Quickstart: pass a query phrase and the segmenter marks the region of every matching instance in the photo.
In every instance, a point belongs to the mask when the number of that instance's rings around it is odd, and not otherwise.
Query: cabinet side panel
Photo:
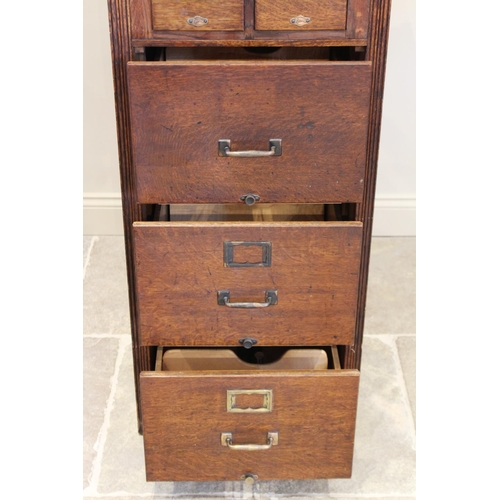
[[[372,62],[373,73],[372,78],[368,136],[364,193],[359,219],[363,222],[363,243],[361,253],[360,277],[357,314],[357,323],[355,335],[355,343],[346,349],[344,360],[344,368],[359,369],[361,361],[361,349],[365,315],[366,297],[373,219],[374,200],[375,192],[383,96],[388,36],[391,4],[391,0],[372,0],[370,8],[370,25],[367,52],[367,60]]]
[[[139,371],[150,369],[150,349],[135,349],[138,345],[137,326],[137,313],[135,305],[135,281],[133,267],[133,251],[132,222],[141,218],[135,197],[134,178],[132,172],[132,163],[128,94],[127,89],[126,64],[132,57],[130,38],[130,30],[128,5],[127,0],[108,0],[108,9],[110,30],[115,103],[120,174],[127,270],[129,301],[134,359],[134,371],[138,414],[139,430],[142,430],[139,393]]]

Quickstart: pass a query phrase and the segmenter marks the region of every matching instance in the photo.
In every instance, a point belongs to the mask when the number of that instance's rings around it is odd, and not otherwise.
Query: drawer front
[[[236,31],[244,29],[244,0],[220,0],[216,1],[202,0],[152,0],[152,21],[154,30],[209,31],[215,30],[222,31]]]
[[[280,479],[309,479],[350,477],[351,470],[359,377],[359,371],[322,370],[317,372],[291,371],[269,373],[199,372],[195,374],[187,372],[141,372],[141,396],[147,480],[151,481],[240,480],[247,474],[257,475],[259,480]],[[228,391],[234,398],[236,407],[250,405],[264,409],[256,412],[228,411]],[[223,445],[222,433],[231,433],[233,448]],[[258,445],[261,449],[247,451],[238,447],[250,444]],[[266,447],[270,431],[278,443]]]
[[[239,340],[246,337],[256,338],[259,345],[311,345],[352,344],[354,337],[362,230],[360,222],[246,223],[134,223],[134,247],[140,340],[142,345],[239,345]]]
[[[347,0],[255,0],[255,30],[345,30],[347,17]]]
[[[360,202],[363,197],[371,68],[370,63],[306,62],[228,62],[213,61],[190,63],[167,62],[161,63],[129,63],[128,67],[133,154],[138,203],[241,203],[241,197],[249,193],[258,194],[262,203]],[[231,140],[229,152],[254,151],[269,155],[271,139],[281,139],[281,155],[250,157],[223,156],[218,143],[222,140]]]

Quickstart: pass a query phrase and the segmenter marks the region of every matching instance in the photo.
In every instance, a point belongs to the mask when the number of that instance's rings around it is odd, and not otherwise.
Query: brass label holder
[[[238,242],[224,241],[224,267],[270,267],[271,265],[272,246],[271,242],[261,242],[239,241]],[[262,251],[262,256],[260,261],[256,262],[236,262],[234,254],[235,248],[240,247],[253,247],[261,247]]]
[[[272,401],[273,399],[272,390],[227,390],[227,412],[236,413],[264,413],[272,411]],[[241,408],[238,405],[237,397],[244,395],[255,395],[253,394],[262,395],[262,405],[256,408],[252,407]]]

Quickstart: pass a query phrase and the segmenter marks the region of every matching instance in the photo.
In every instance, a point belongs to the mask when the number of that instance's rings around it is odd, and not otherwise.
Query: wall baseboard
[[[407,197],[387,196],[383,197],[376,197],[375,202],[373,228],[373,236],[416,236],[416,198]],[[85,193],[83,199],[83,229],[85,235],[123,235],[123,228],[121,198],[119,193]]]
[[[84,193],[83,200],[83,231],[84,235],[124,235],[122,213],[122,206],[120,193]]]
[[[393,196],[377,197],[376,195],[375,200],[372,236],[416,236],[416,199],[411,197],[403,197]]]

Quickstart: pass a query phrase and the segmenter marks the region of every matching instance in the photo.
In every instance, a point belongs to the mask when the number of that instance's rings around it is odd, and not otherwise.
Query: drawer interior
[[[298,47],[279,47],[206,47],[202,46],[194,47],[145,47],[136,49],[136,59],[148,61],[189,61],[230,60],[266,60],[270,61],[291,60],[300,60],[345,61],[360,61],[365,59],[365,47],[353,46]]]
[[[308,346],[300,347],[270,346],[244,348],[246,347],[218,348],[182,348],[159,346],[156,353],[155,371],[192,371],[215,370],[219,371],[230,370],[246,371],[261,370],[324,370],[328,369],[337,370],[342,370],[337,346],[326,346],[314,347]]]
[[[142,221],[221,221],[251,221],[268,222],[335,221],[356,221],[358,216],[359,205],[355,203],[317,204],[257,203],[250,206],[243,203],[234,204],[142,204]]]

